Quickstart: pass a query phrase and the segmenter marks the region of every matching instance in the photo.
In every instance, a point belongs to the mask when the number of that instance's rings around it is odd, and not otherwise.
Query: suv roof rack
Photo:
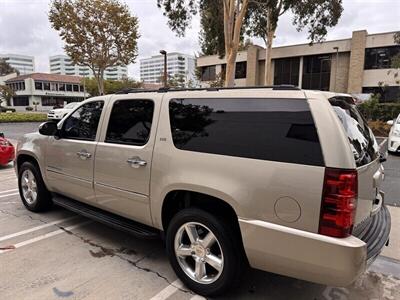
[[[229,90],[252,89],[261,89],[270,88],[274,90],[302,90],[294,85],[272,85],[270,86],[256,86],[234,87],[216,87],[194,88],[178,88],[162,87],[158,89],[150,89],[130,88],[124,89],[115,93],[116,94],[142,93],[149,92],[153,92],[164,93],[168,92],[189,91],[210,91]]]

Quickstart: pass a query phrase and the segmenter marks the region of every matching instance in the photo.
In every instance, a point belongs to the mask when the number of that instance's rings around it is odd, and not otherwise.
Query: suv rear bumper
[[[354,236],[350,236],[346,238],[334,238],[257,220],[251,220],[239,219],[244,247],[249,262],[252,267],[266,271],[327,285],[340,286],[348,286],[364,272],[368,264],[373,261],[387,242],[390,229],[390,216],[388,210],[383,206],[380,212],[374,216],[362,232],[364,241]]]
[[[367,251],[367,265],[371,264],[380,253],[384,245],[388,243],[391,226],[391,217],[389,211],[386,206],[382,206],[379,212],[372,217],[365,220],[356,227],[355,227],[353,231],[353,235],[366,243]]]

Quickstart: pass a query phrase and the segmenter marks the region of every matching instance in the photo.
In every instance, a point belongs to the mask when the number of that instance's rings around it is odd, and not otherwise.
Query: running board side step
[[[58,194],[52,193],[54,204],[58,205],[76,213],[94,220],[119,230],[121,230],[131,234],[139,238],[150,239],[155,239],[160,237],[160,231],[156,229],[151,227],[131,220],[109,212],[103,210],[78,201],[69,198]]]

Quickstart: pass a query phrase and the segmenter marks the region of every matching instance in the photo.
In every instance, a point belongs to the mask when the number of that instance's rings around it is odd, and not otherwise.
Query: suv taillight
[[[356,210],[357,202],[358,185],[357,170],[346,170],[330,168],[326,168],[325,174],[319,228],[319,233],[324,235],[341,238],[349,236],[352,232]]]

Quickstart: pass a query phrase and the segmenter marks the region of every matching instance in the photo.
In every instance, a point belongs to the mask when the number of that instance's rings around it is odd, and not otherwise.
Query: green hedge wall
[[[367,120],[371,120],[376,121],[376,120],[385,121],[391,120],[396,118],[400,113],[400,103],[379,103],[371,100],[358,105],[358,107],[361,112]]]

